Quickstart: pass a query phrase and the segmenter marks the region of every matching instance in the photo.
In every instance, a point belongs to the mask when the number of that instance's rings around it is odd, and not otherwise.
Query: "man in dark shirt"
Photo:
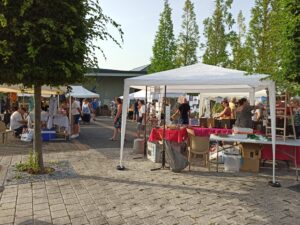
[[[180,113],[179,123],[182,124],[188,125],[189,124],[189,120],[190,108],[189,104],[185,98],[184,97],[184,102],[179,106],[175,114]]]

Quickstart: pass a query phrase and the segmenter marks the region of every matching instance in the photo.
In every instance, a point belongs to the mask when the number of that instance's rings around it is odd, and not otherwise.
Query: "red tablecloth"
[[[178,142],[176,143],[181,143],[186,140],[188,135],[187,134],[186,128],[183,128],[179,129],[166,129],[165,132],[165,139],[169,141]],[[163,134],[163,128],[153,128],[151,131],[149,139],[149,141],[153,142],[162,140]]]
[[[232,130],[230,129],[214,128],[207,128],[197,127],[193,127],[193,131],[194,130],[196,136],[200,136],[207,137],[205,136],[209,137],[211,133],[212,134],[217,134],[215,135],[222,134],[232,134]]]
[[[294,158],[295,154],[294,148],[296,147],[290,146],[280,145],[276,145],[276,160],[292,160],[293,166],[294,164],[294,159],[292,159],[287,155],[283,152],[294,155],[293,156]],[[261,159],[264,160],[272,160],[272,145],[264,145],[262,149]],[[297,165],[300,165],[300,146],[298,147],[297,148],[296,154],[297,158]]]

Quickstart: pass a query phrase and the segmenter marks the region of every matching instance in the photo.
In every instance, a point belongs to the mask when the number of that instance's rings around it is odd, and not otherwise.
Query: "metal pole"
[[[163,109],[164,115],[163,130],[163,143],[162,158],[162,168],[165,168],[165,137],[166,127],[165,129],[166,123],[166,84],[164,87],[164,98],[163,102],[164,106]]]
[[[147,138],[146,136],[147,132],[147,110],[148,112],[147,106],[148,102],[147,101],[147,86],[145,86],[145,120],[144,135],[144,157],[148,156],[147,155]]]

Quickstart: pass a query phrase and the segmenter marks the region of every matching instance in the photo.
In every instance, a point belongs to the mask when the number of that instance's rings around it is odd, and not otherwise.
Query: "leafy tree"
[[[272,39],[271,30],[271,20],[270,18],[272,10],[272,0],[255,0],[255,4],[252,10],[252,16],[249,27],[249,31],[247,39],[248,49],[253,49],[253,62],[254,60],[253,71],[260,73],[272,74],[275,72],[277,65],[276,66],[277,58],[276,51],[274,48],[274,39]]]
[[[154,41],[154,45],[152,49],[153,53],[153,57],[151,59],[151,65],[149,69],[149,73],[157,72],[166,70],[171,69],[175,67],[175,59],[176,49],[175,40],[173,32],[173,23],[171,17],[171,9],[169,5],[168,0],[164,0],[164,9],[160,16],[160,22],[158,30]]]
[[[199,30],[198,26],[196,22],[196,16],[194,10],[194,5],[190,0],[186,0],[185,3],[183,10],[184,10],[184,14],[182,16],[183,21],[182,24],[182,30],[179,35],[178,40],[177,49],[176,64],[179,66],[184,66],[193,64],[197,62],[197,50],[199,43]]]
[[[275,44],[273,47],[276,54],[278,56],[277,67],[274,74],[272,74],[273,79],[281,86],[288,89],[292,92],[300,93],[300,5],[298,0],[280,0],[272,2],[273,10],[271,16],[271,38]]]
[[[104,15],[99,5],[98,0],[75,0],[71,1],[63,0],[53,0],[49,1],[39,0],[22,0],[18,1],[8,0],[0,0],[0,65],[1,83],[12,84],[22,84],[28,87],[34,86],[35,112],[35,130],[34,147],[37,154],[39,166],[42,172],[44,168],[43,162],[40,119],[41,105],[41,85],[66,85],[81,80],[87,66],[98,64],[92,51],[98,47],[93,44],[92,40],[99,39],[105,40],[110,39],[118,43],[107,31],[106,25],[110,24],[117,29],[122,37],[122,32],[119,25],[113,21],[110,17]]]
[[[249,61],[249,52],[245,45],[246,31],[245,19],[242,13],[242,11],[240,11],[238,15],[237,22],[238,27],[236,36],[234,35],[232,43],[232,61],[230,67],[235,69],[248,71],[249,69],[249,64],[251,64]]]
[[[231,8],[232,0],[215,0],[215,9],[212,18],[206,18],[203,23],[204,23],[204,35],[206,39],[206,43],[201,47],[205,47],[205,52],[203,56],[203,63],[212,65],[227,66],[229,62],[228,55],[229,55],[226,49],[232,38],[233,32],[230,32],[231,28],[234,23],[234,21],[231,14],[228,10]],[[225,31],[227,27],[228,32]]]

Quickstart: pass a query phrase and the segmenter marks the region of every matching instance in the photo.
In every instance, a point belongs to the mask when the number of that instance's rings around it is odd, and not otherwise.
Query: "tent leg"
[[[150,170],[152,171],[160,170],[162,169],[166,169],[165,164],[166,163],[165,160],[165,146],[166,142],[165,138],[166,126],[166,86],[164,86],[164,98],[163,102],[164,106],[163,108],[164,112],[164,116],[163,129],[163,135],[162,139],[163,143],[162,156],[162,164],[160,168],[156,168]]]
[[[273,187],[281,187],[281,184],[277,181],[276,180],[275,171],[275,167],[276,159],[275,161],[276,155],[275,157],[276,149],[276,129],[275,131],[276,125],[275,104],[276,100],[275,93],[276,92],[274,83],[271,83],[273,84],[269,86],[269,103],[270,107],[271,123],[272,142],[272,156],[273,160],[272,177],[272,181],[269,181],[269,185]]]

